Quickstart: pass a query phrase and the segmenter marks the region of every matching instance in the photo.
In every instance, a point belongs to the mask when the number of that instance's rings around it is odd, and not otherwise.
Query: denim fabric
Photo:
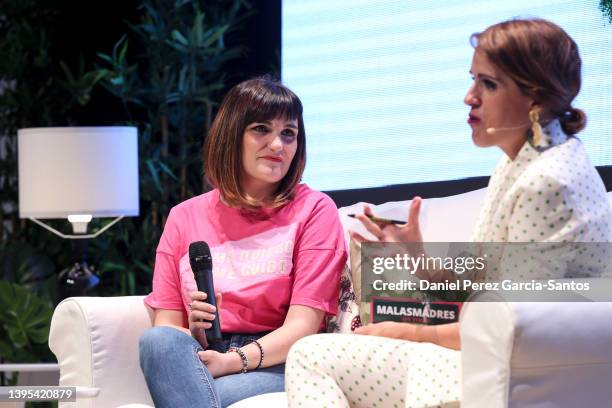
[[[147,330],[140,338],[140,364],[154,403],[157,408],[174,407],[223,408],[243,399],[264,393],[284,391],[284,377],[285,365],[281,364],[248,372],[229,375],[213,379],[207,368],[199,359],[197,352],[202,350],[200,344],[192,337],[174,328],[159,326]],[[231,347],[241,347],[247,340],[260,338],[263,334],[224,334],[223,340],[210,348],[220,352],[225,352]]]

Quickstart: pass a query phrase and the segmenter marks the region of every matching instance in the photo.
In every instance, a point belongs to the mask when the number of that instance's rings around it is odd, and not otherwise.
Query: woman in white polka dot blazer
[[[559,27],[542,19],[516,19],[494,25],[470,38],[475,50],[470,71],[474,81],[463,102],[470,107],[468,119],[474,143],[480,147],[497,146],[505,153],[490,179],[486,198],[473,234],[474,242],[607,242],[611,240],[612,214],[603,183],[588,158],[582,143],[574,135],[585,127],[586,113],[571,106],[581,87],[581,62],[576,43]],[[406,323],[384,322],[356,329],[357,333],[370,336],[338,335],[316,335],[303,339],[293,347],[287,360],[286,387],[290,407],[404,407],[409,392],[412,400],[428,406],[460,400],[460,340],[458,323],[434,326],[418,326]],[[357,217],[380,242],[422,242],[418,219],[421,200],[417,196],[412,203],[407,225],[377,225],[362,214]],[[353,232],[352,237],[363,242],[365,238]],[[427,357],[412,361],[416,352]],[[433,378],[422,379],[418,376],[433,374]]]

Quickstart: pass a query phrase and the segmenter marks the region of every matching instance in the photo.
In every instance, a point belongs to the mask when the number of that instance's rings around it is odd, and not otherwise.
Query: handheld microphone
[[[200,241],[190,243],[189,250],[189,257],[190,265],[194,275],[198,290],[207,293],[207,302],[216,307],[217,307],[213,282],[212,263],[212,259],[209,246],[206,242]],[[206,338],[209,344],[217,342],[222,339],[222,337],[219,320],[219,312],[217,308],[215,314],[215,319],[210,321],[212,328],[205,330]]]
[[[496,128],[492,127],[486,128],[486,133],[489,134],[493,134],[502,132],[515,130],[525,128],[531,125],[530,121],[525,123],[519,126],[502,128]]]

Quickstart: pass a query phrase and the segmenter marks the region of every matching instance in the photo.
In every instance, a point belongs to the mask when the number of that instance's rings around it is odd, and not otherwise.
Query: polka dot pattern
[[[549,242],[610,242],[612,237],[612,210],[606,196],[605,188],[597,172],[590,162],[582,144],[577,138],[564,135],[558,121],[553,121],[544,130],[543,144],[536,146],[527,141],[513,161],[504,156],[491,176],[487,193],[472,240],[476,242],[524,242],[528,243]],[[510,266],[509,270],[514,271],[514,264],[527,262],[528,266],[522,265],[520,275],[511,278],[540,279],[563,276],[564,265],[555,265],[545,268],[539,267],[541,262],[550,263],[551,259],[562,259],[549,252],[544,256],[537,258],[504,254],[509,260],[501,261]],[[572,267],[587,271],[610,256],[603,251],[593,257],[583,257]],[[502,278],[500,270],[496,276],[488,275],[487,280],[497,280]]]
[[[287,359],[286,385],[289,407],[388,408],[444,407],[460,401],[460,352],[427,343],[417,343],[378,337],[340,334],[327,335],[315,335],[302,339],[293,346]]]
[[[568,138],[562,131],[558,121],[553,121],[544,130],[543,145],[533,147],[527,141],[513,161],[504,156],[494,171],[489,183],[488,190],[472,240],[479,242],[608,242],[612,234],[610,223],[612,213],[602,181],[590,162],[581,142],[575,137]]]

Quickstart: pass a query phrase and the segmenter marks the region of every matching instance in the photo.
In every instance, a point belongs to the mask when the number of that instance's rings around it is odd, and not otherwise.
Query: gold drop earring
[[[534,146],[538,146],[542,138],[542,130],[541,126],[539,122],[539,109],[534,108],[529,111],[529,118],[531,122],[532,140]]]

